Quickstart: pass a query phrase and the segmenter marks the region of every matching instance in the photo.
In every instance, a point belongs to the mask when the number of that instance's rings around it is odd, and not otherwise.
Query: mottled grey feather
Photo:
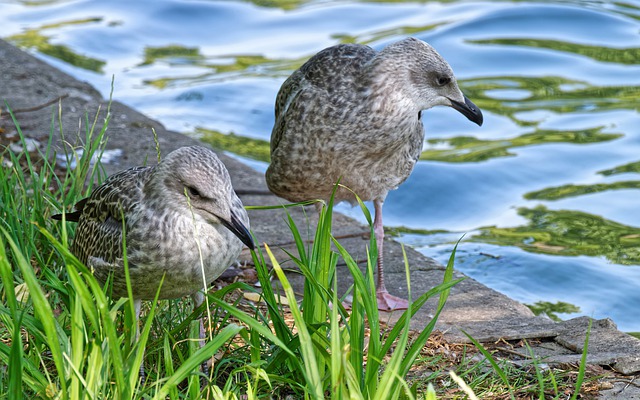
[[[103,284],[111,274],[113,281],[113,295],[127,296],[123,257],[123,224],[126,235],[127,256],[134,299],[153,299],[164,275],[160,298],[173,298],[193,294],[205,286],[201,265],[203,265],[206,285],[215,279],[239,256],[244,242],[252,245],[248,232],[249,220],[240,200],[233,190],[227,170],[212,150],[197,146],[180,148],[166,156],[157,166],[132,168],[118,173],[110,177],[80,204],[80,217],[71,251],[83,262],[93,269],[94,275]],[[224,225],[234,221],[243,239]]]
[[[412,37],[392,44],[378,53],[368,46],[353,44],[338,45],[323,50],[311,58],[284,82],[277,96],[275,110],[275,122],[271,139],[271,163],[266,174],[268,186],[274,193],[291,201],[302,201],[316,198],[328,199],[337,180],[357,193],[363,200],[384,199],[388,191],[397,188],[410,174],[421,153],[425,133],[420,118],[420,111],[436,105],[452,105],[451,101],[464,102],[464,97],[458,87],[450,67],[431,46]],[[335,199],[353,201],[353,197],[347,190],[339,190]],[[446,85],[438,85],[438,81],[442,77],[449,79]]]
[[[397,188],[411,173],[421,153],[424,137],[421,111],[439,105],[451,106],[477,124],[482,124],[482,115],[479,109],[463,95],[448,64],[431,46],[413,37],[392,44],[378,53],[370,47],[354,44],[344,44],[331,47],[320,52],[307,61],[284,82],[277,96],[275,110],[275,122],[271,138],[271,163],[266,172],[267,184],[272,192],[291,201],[318,199],[328,200],[337,181],[352,190],[363,200],[373,200],[375,211],[374,228],[378,250],[378,271],[377,294],[378,307],[382,310],[406,309],[408,302],[387,292],[383,277],[383,252],[384,232],[382,218],[382,204],[389,190]],[[355,199],[350,191],[340,187],[335,194],[336,203],[345,200],[353,203]]]

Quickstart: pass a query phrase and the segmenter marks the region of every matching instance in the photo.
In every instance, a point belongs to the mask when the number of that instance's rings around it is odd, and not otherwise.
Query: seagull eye
[[[436,83],[440,86],[444,86],[450,83],[451,82],[451,78],[447,76],[440,76],[436,78]]]
[[[200,192],[196,189],[192,187],[187,187],[187,192],[189,197],[196,198],[201,197],[201,196]]]

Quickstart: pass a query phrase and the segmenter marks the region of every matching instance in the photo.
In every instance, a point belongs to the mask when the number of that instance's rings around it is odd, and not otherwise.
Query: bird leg
[[[204,326],[204,316],[199,319],[200,328],[199,333],[199,341],[200,347],[203,347],[205,343],[206,333]],[[192,297],[194,304],[194,310],[201,306],[203,303],[205,298],[202,292],[198,291],[192,295]],[[209,361],[202,362],[201,368],[204,375],[208,377],[209,373]]]
[[[134,339],[137,344],[139,341],[140,332],[139,319],[141,311],[141,299],[136,299],[132,302],[134,303],[135,315],[136,329]],[[142,361],[140,367],[139,373],[140,381],[140,385],[143,386],[146,380],[146,376],[144,366],[144,355],[143,353]]]
[[[379,199],[373,200],[375,213],[373,226],[376,239],[378,253],[377,266],[377,287],[376,294],[378,305],[378,309],[381,311],[403,310],[408,308],[408,301],[399,297],[391,295],[386,289],[384,281],[383,253],[384,233],[384,229],[382,219],[382,210],[383,200]]]

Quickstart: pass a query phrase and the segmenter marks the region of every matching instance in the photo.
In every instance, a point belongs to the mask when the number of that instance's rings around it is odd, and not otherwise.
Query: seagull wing
[[[135,208],[142,198],[142,189],[153,167],[135,167],[115,174],[108,178],[103,184],[96,188],[88,198],[81,200],[78,212],[81,212],[75,237],[71,251],[83,262],[87,264],[89,257],[99,258],[109,263],[114,262],[118,258],[122,258],[123,220],[124,216],[126,230],[126,216]]]
[[[275,122],[271,137],[270,148],[272,153],[276,150],[286,130],[286,120],[287,112],[292,103],[294,103],[299,95],[302,89],[301,83],[304,78],[300,71],[297,71],[284,82],[279,91],[276,99],[275,110]]]
[[[319,103],[341,101],[333,97],[336,89],[343,90],[356,90],[357,81],[363,68],[370,60],[374,58],[377,52],[368,46],[353,44],[341,44],[323,50],[312,57],[289,77],[282,85],[277,95],[275,109],[275,122],[271,139],[271,153],[275,151],[286,132],[290,129],[288,123],[295,123],[300,119],[297,114],[306,112],[307,107],[313,108],[311,102]],[[305,104],[298,104],[299,101]]]

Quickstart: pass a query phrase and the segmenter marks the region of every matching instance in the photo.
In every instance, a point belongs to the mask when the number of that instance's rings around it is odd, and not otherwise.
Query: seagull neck
[[[156,167],[149,171],[141,189],[144,197],[144,200],[149,208],[158,209],[165,207],[167,207],[167,195],[171,189],[168,184],[172,181],[163,173],[161,168]]]
[[[372,112],[384,111],[383,112],[396,114],[396,116],[416,116],[421,109],[413,100],[414,97],[410,90],[410,85],[407,71],[396,64],[387,60],[379,60],[378,62],[374,62],[365,70],[361,81],[366,100],[363,104],[369,104]]]

